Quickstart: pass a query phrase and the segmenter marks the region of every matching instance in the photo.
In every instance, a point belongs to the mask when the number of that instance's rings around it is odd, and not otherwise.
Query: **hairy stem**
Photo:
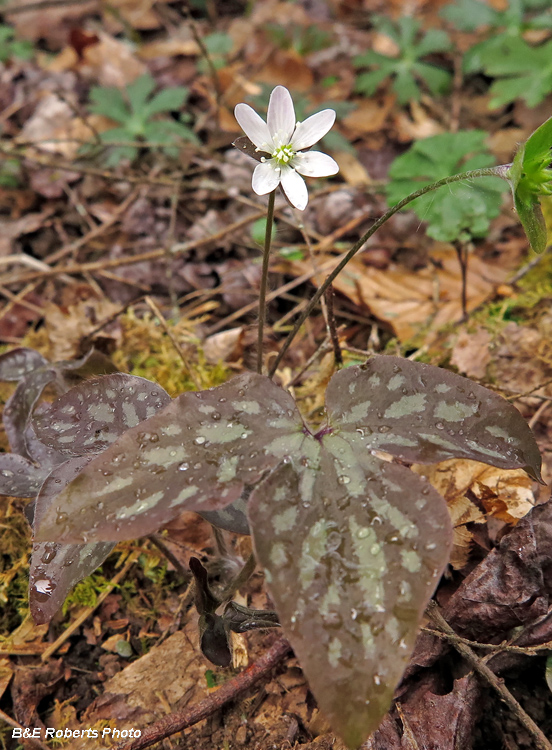
[[[275,190],[269,194],[267,214],[264,250],[263,254],[261,279],[259,295],[259,311],[258,334],[257,369],[257,373],[262,374],[263,364],[263,343],[264,329],[266,318],[266,297],[268,282],[268,276],[270,249],[271,244],[273,220],[274,216]]]
[[[299,317],[280,350],[269,372],[269,376],[273,377],[282,359],[299,330],[327,289],[347,264],[373,234],[397,212],[416,199],[440,187],[461,181],[486,176],[494,176],[504,178],[507,174],[507,164],[495,167],[491,167],[468,171],[460,174],[447,177],[424,187],[406,197],[383,214],[371,227],[351,248],[325,280],[315,293],[309,303]]]

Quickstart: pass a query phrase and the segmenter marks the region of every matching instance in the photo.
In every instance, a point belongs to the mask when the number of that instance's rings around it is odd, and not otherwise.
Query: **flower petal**
[[[296,124],[294,107],[292,98],[289,91],[284,86],[277,86],[272,92],[270,98],[268,107],[267,120],[269,131],[273,140],[275,147],[288,144],[294,131]]]
[[[241,103],[236,105],[234,112],[235,117],[242,129],[256,147],[265,152],[272,153],[273,149],[272,144],[272,140],[268,126],[256,112],[247,104]]]
[[[290,143],[295,151],[307,148],[313,145],[323,137],[331,128],[335,122],[336,114],[334,110],[326,109],[311,116],[297,126]]]
[[[271,192],[277,187],[280,182],[280,171],[276,171],[275,166],[275,160],[268,160],[259,164],[258,164],[254,171],[252,179],[252,187],[255,193],[259,195],[264,195]]]
[[[339,171],[339,167],[333,158],[326,154],[314,151],[310,151],[305,153],[296,154],[292,162],[292,166],[296,171],[302,175],[310,177],[324,177],[334,175]]]
[[[290,167],[283,167],[281,173],[281,185],[284,192],[291,204],[300,210],[304,210],[308,203],[308,191],[304,180],[295,170]]]

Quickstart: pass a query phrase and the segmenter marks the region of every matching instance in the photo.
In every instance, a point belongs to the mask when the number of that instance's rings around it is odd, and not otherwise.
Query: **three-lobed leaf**
[[[90,540],[102,543],[149,533],[184,509],[224,514],[224,506],[244,501],[243,488],[254,487],[249,505],[249,518],[257,554],[267,573],[267,580],[280,619],[303,666],[320,705],[349,746],[355,747],[380,723],[409,657],[423,611],[448,558],[452,528],[443,499],[428,483],[404,467],[383,461],[373,454],[380,449],[407,460],[431,462],[455,456],[474,458],[500,466],[525,468],[540,480],[540,457],[529,428],[512,405],[478,385],[452,373],[390,356],[375,356],[365,366],[346,368],[333,377],[327,391],[328,423],[314,435],[305,427],[290,395],[262,375],[245,374],[208,392],[183,394],[141,424],[125,432],[56,496],[47,493],[37,526],[37,540],[75,543]],[[224,622],[213,612],[204,624],[205,648],[219,660],[227,658]]]
[[[441,134],[417,142],[406,152],[394,160],[389,171],[390,181],[387,186],[386,191],[390,205],[394,205],[411,193],[438,180],[472,169],[490,166],[495,162],[485,144],[487,133],[475,130]],[[412,204],[413,209],[422,221],[428,222],[427,234],[441,242],[483,236],[487,233],[491,219],[500,213],[503,188],[498,178],[484,177],[477,180],[477,184],[469,183],[456,183],[418,198]]]

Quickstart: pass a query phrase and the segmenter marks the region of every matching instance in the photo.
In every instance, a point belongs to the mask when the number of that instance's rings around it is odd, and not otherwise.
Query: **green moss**
[[[137,318],[132,310],[120,318],[123,331],[123,339],[117,351],[113,355],[113,361],[121,371],[143,377],[158,383],[173,397],[185,391],[196,390],[196,386],[169,337],[152,316]],[[185,319],[171,326],[171,331],[185,352],[190,365],[194,368],[195,375],[205,389],[220,385],[228,380],[233,374],[232,370],[221,363],[213,365],[206,361],[199,343],[191,331],[192,322]]]

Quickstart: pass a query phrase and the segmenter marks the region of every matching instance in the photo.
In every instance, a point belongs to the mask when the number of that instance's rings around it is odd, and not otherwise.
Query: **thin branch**
[[[451,641],[457,651],[463,656],[477,674],[485,680],[492,686],[533,739],[537,748],[541,750],[552,750],[552,745],[541,730],[513,696],[504,683],[472,650],[469,646],[457,640]],[[426,614],[437,628],[450,636],[456,636],[454,631],[441,614],[438,607],[435,603],[431,603],[426,610]]]
[[[231,701],[235,700],[241,695],[266,676],[286,657],[290,650],[290,646],[285,639],[280,637],[264,655],[242,672],[226,682],[217,690],[210,694],[207,698],[190,708],[186,708],[164,718],[143,730],[141,737],[117,745],[111,750],[142,750],[211,716]]]
[[[161,326],[168,336],[176,351],[180,357],[190,377],[198,391],[202,390],[202,384],[197,375],[193,367],[188,360],[187,356],[174,334],[168,325],[164,317],[155,302],[147,295],[144,300],[151,310],[158,319]]]

